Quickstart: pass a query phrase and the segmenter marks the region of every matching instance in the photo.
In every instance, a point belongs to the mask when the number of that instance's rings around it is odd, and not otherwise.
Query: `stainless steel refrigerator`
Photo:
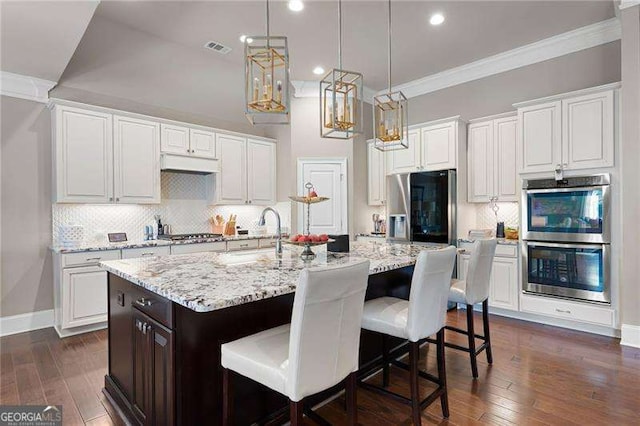
[[[450,244],[456,245],[456,170],[443,170],[442,171],[409,173],[387,176],[387,232],[389,241],[402,242]]]

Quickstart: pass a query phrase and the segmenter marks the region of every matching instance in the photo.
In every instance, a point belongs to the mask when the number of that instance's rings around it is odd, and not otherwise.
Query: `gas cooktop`
[[[191,234],[177,234],[159,235],[157,239],[169,240],[173,241],[190,240],[211,239],[218,238],[222,237],[222,234],[206,233],[195,233]]]

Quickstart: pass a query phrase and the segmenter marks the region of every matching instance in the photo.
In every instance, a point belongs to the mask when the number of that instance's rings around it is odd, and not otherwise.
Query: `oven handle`
[[[567,248],[583,248],[590,249],[597,248],[606,249],[611,245],[608,243],[583,244],[565,243],[558,243],[535,241],[529,241],[523,240],[523,244],[527,247],[544,247]]]
[[[528,193],[526,194],[544,193],[572,192],[579,191],[596,190],[600,189],[604,191],[608,191],[609,185],[594,185],[596,186],[572,187],[553,188],[537,189],[523,189],[523,193],[524,192]]]

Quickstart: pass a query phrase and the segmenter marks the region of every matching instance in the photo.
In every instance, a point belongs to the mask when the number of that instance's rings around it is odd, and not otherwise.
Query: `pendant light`
[[[269,0],[266,0],[266,36],[246,36],[245,41],[245,114],[251,124],[288,124],[290,120],[289,69],[289,58],[287,36],[271,36],[269,23]]]
[[[331,70],[320,82],[320,134],[322,138],[351,139],[356,135],[363,133],[363,78],[362,74],[342,69],[342,1],[339,0],[338,5],[339,40],[338,47],[338,67]]]
[[[388,92],[374,97],[373,115],[374,131],[374,146],[381,151],[387,151],[408,148],[408,103],[407,99],[401,91],[392,92],[391,73],[391,0],[388,0]]]

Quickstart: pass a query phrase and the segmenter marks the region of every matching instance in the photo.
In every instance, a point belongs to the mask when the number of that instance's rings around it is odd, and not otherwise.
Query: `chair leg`
[[[348,424],[353,426],[357,425],[357,377],[355,372],[353,372],[346,378],[346,386],[345,395],[348,420]]]
[[[290,400],[290,422],[291,426],[301,426],[304,424],[303,415],[303,400],[296,402]]]
[[[469,348],[470,357],[471,363],[472,375],[474,379],[478,377],[477,360],[476,350],[475,343],[475,336],[473,316],[473,305],[467,304],[467,329]]]
[[[443,393],[440,397],[443,415],[444,419],[449,417],[448,395],[447,392],[445,359],[444,331],[443,327],[437,334],[437,355],[438,377],[440,384],[439,386],[444,389]]]
[[[383,336],[382,349],[383,371],[383,382],[382,386],[385,388],[388,387],[389,381],[389,338],[385,333]]]
[[[410,379],[411,395],[412,417],[414,425],[419,426],[421,425],[421,416],[419,388],[419,342],[410,342]]]
[[[230,426],[233,422],[232,417],[233,405],[232,390],[230,378],[230,374],[229,369],[223,368],[223,426]]]
[[[487,362],[491,365],[493,362],[492,351],[491,347],[490,332],[488,312],[488,300],[483,301],[483,329],[485,338]]]

